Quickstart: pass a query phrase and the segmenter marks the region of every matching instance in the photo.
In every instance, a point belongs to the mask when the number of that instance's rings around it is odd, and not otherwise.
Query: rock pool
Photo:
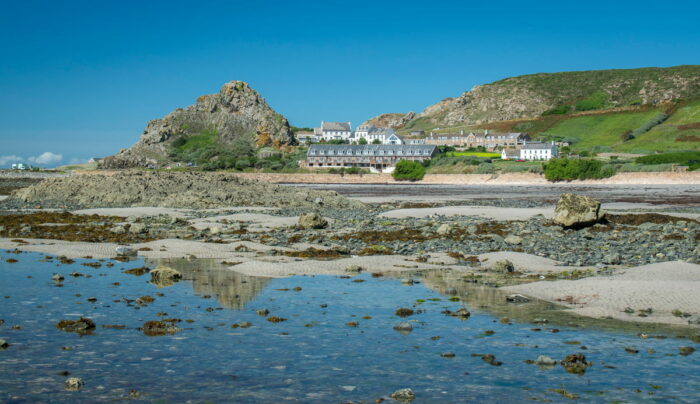
[[[455,274],[434,272],[372,275],[370,270],[354,276],[293,276],[277,279],[243,276],[212,260],[164,261],[184,274],[182,280],[166,288],[151,284],[149,274],[134,275],[124,271],[145,266],[155,268],[156,262],[79,259],[72,263],[40,254],[0,252],[0,337],[10,345],[0,351],[0,402],[110,402],[123,399],[166,402],[376,402],[405,387],[414,390],[416,402],[480,402],[567,401],[571,399],[588,402],[700,402],[700,352],[681,354],[681,347],[699,348],[692,330],[588,321],[563,314],[557,306],[543,303],[507,304],[499,290],[466,282]],[[568,373],[561,365],[542,367],[529,363],[544,354],[558,361],[573,353],[583,353],[592,364],[583,374]],[[81,317],[93,319],[96,329],[70,333],[56,328],[60,320],[77,320]],[[153,337],[140,330],[147,321],[165,321],[179,331]],[[443,314],[445,310],[454,312],[464,306],[472,313],[467,320]],[[74,376],[85,383],[75,391],[66,389],[65,381]],[[393,329],[399,322],[410,322],[413,331],[399,332]],[[398,308],[409,308],[415,313],[405,317],[395,315]],[[63,281],[51,280],[54,273],[62,275]],[[489,354],[496,356],[493,362],[480,357]],[[272,316],[286,320],[277,322],[267,321]],[[270,313],[264,316],[255,312],[265,309]]]

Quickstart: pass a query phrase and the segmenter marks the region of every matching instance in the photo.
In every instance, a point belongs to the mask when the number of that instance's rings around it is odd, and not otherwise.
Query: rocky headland
[[[214,138],[209,141],[224,145],[229,145],[236,141],[242,141],[261,146],[280,146],[294,143],[294,137],[287,119],[273,110],[259,93],[252,89],[247,83],[240,81],[232,81],[223,85],[219,93],[197,97],[196,104],[183,108],[179,108],[162,118],[150,121],[136,144],[102,160],[100,164],[100,168],[125,168],[163,165],[173,161],[171,153],[176,141],[181,143],[194,136],[209,134]]]

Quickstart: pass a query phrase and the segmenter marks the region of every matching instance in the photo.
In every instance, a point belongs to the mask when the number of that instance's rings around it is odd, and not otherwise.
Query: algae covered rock
[[[414,392],[409,388],[406,388],[395,391],[393,394],[392,392],[391,398],[398,401],[403,402],[408,402],[414,400],[416,396]]]
[[[72,378],[68,378],[64,383],[64,386],[65,390],[70,391],[77,391],[81,389],[84,385],[83,379],[75,377],[70,377]]]
[[[299,226],[304,229],[322,229],[328,226],[327,220],[317,213],[304,213],[299,218]]]
[[[553,221],[558,224],[566,228],[581,228],[590,226],[602,220],[606,213],[601,208],[600,202],[592,198],[585,196],[567,193],[561,195],[556,205],[554,213]]]
[[[159,288],[164,287],[171,286],[181,279],[182,279],[182,274],[178,271],[172,268],[163,265],[159,265],[154,269],[150,272],[151,278],[151,282]]]
[[[57,329],[68,332],[73,332],[81,334],[87,334],[93,331],[96,327],[96,325],[92,319],[80,317],[78,320],[62,320],[57,323],[56,326]]]

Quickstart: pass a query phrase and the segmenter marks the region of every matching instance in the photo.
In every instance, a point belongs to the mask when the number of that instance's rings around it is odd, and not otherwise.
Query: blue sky
[[[376,1],[203,1],[0,1],[0,166],[9,162],[8,156],[36,161],[66,162],[111,154],[136,142],[148,120],[163,116],[175,108],[192,104],[198,95],[216,92],[225,81],[244,80],[264,96],[270,105],[297,126],[314,126],[321,120],[351,121],[355,125],[379,113],[417,111],[448,96],[456,96],[472,87],[506,77],[539,72],[700,64],[699,2],[679,1],[664,3],[640,1],[535,2]]]

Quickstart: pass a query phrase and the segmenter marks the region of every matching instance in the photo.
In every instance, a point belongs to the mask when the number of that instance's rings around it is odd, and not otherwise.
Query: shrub
[[[608,94],[602,91],[596,91],[588,97],[577,102],[576,105],[576,110],[581,111],[595,110],[603,108],[607,102],[608,98]]]
[[[669,116],[664,113],[659,113],[651,119],[638,128],[630,132],[629,133],[629,138],[625,140],[627,140],[635,138],[642,134],[646,133],[654,127],[664,122]]]
[[[687,165],[689,166],[694,164],[700,162],[700,152],[673,152],[671,153],[658,154],[639,157],[634,161],[640,164],[676,164]]]
[[[495,173],[495,166],[491,163],[484,163],[480,165],[479,165],[477,169],[475,171],[476,174],[491,174]]]
[[[364,145],[368,144],[368,140],[367,142],[366,138],[362,137],[358,140],[358,144],[360,145]]]
[[[545,178],[550,181],[569,181],[577,179],[596,179],[609,177],[614,175],[614,170],[611,166],[603,167],[603,162],[592,159],[584,159],[572,160],[564,158],[557,158],[551,160],[544,165],[544,170]]]
[[[426,172],[426,168],[422,164],[418,162],[406,160],[402,160],[397,163],[392,175],[393,178],[400,181],[415,181],[422,180]]]
[[[561,105],[556,107],[555,107],[542,113],[543,116],[552,115],[561,115],[569,113],[571,109],[571,105]]]

